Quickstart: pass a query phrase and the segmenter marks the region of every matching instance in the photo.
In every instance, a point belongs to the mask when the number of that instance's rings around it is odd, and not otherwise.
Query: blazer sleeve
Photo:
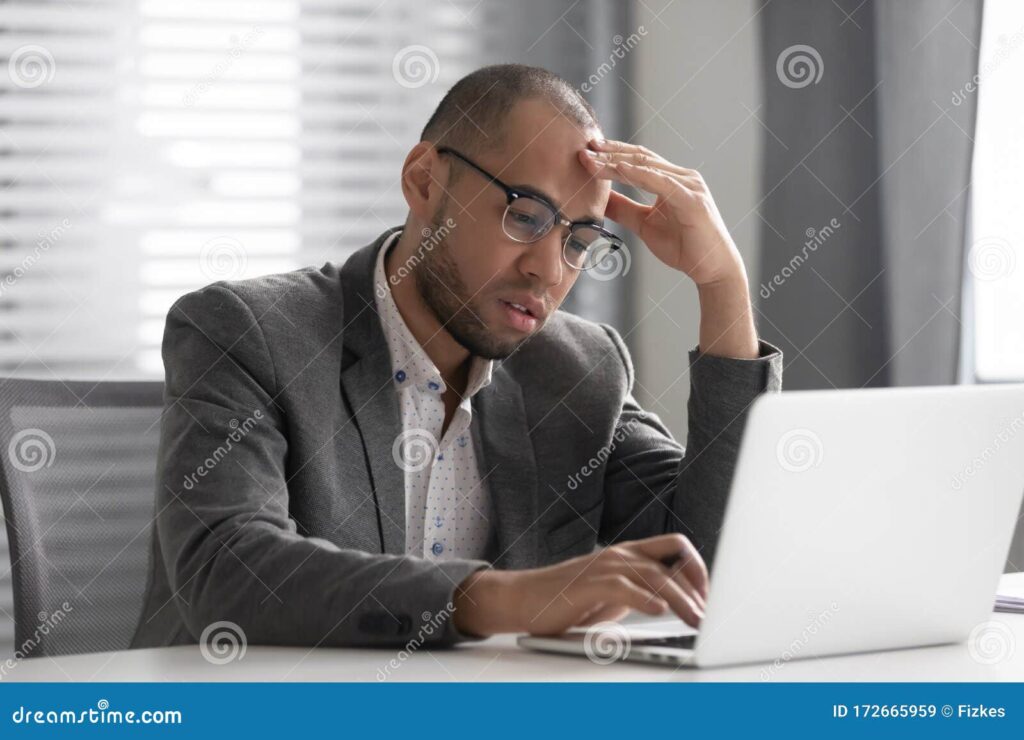
[[[779,348],[760,340],[758,359],[733,359],[701,354],[698,347],[689,352],[690,393],[688,403],[688,436],[685,448],[677,442],[658,416],[642,408],[633,396],[634,370],[627,348],[614,328],[602,324],[616,346],[626,369],[627,387],[605,473],[605,497],[599,536],[606,543],[637,539],[667,532],[681,532],[693,542],[711,568],[749,406],[761,393],[781,391],[783,356]]]
[[[317,646],[406,644],[410,639],[435,646],[472,638],[454,629],[451,602],[456,586],[471,573],[490,564],[482,561],[456,560],[437,564],[423,559],[341,549],[326,540],[302,536],[289,516],[288,447],[284,415],[275,402],[277,390],[273,364],[256,316],[234,290],[221,282],[182,297],[168,313],[162,349],[166,378],[157,474],[157,533],[175,604],[189,630],[197,639],[210,624],[225,620],[236,623],[250,643]]]

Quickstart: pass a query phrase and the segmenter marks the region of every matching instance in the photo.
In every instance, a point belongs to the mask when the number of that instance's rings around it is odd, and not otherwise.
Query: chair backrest
[[[163,390],[161,382],[107,382],[59,381],[0,378],[0,493],[7,525],[14,594],[15,656],[26,657],[124,649],[129,647],[141,610],[146,583],[154,506],[157,451]]]

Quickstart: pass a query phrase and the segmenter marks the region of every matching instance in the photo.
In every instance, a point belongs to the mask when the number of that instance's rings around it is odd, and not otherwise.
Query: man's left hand
[[[759,352],[746,274],[741,256],[726,227],[708,188],[699,172],[672,163],[641,146],[617,141],[596,139],[589,142],[589,148],[579,152],[579,159],[593,176],[636,187],[657,196],[653,205],[643,204],[612,190],[604,215],[638,235],[655,256],[669,266],[685,273],[696,283],[701,305],[700,338],[699,348],[703,353],[741,359],[757,358]]]
[[[639,188],[656,196],[653,205],[645,205],[615,191],[611,192],[605,215],[638,235],[652,252],[664,263],[687,274],[699,287],[746,277],[742,259],[724,223],[708,188],[699,172],[671,163],[644,147],[619,141],[594,139],[590,143],[591,149],[580,150],[579,158],[594,176]]]

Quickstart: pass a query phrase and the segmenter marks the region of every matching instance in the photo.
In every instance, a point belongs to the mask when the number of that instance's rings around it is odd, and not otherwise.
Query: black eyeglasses
[[[571,221],[565,218],[553,204],[538,196],[509,186],[459,152],[447,146],[437,147],[438,154],[450,154],[475,170],[505,192],[507,203],[502,220],[503,231],[509,238],[521,243],[533,243],[544,237],[556,224],[568,227],[562,251],[564,261],[574,270],[587,270],[599,266],[623,246],[623,241],[616,235],[589,221]]]

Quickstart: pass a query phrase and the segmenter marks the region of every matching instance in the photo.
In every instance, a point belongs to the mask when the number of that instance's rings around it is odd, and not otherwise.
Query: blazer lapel
[[[485,479],[492,501],[497,549],[495,567],[512,569],[535,566],[539,549],[537,500],[537,475],[536,466],[520,385],[502,366],[494,369],[492,383],[480,390],[473,400],[474,412],[472,424],[481,477]]]
[[[343,395],[348,401],[361,435],[370,470],[370,477],[377,508],[383,553],[405,554],[405,486],[404,473],[391,451],[402,430],[398,396],[393,384],[390,355],[377,312],[373,291],[373,274],[377,252],[389,235],[399,227],[394,227],[383,234],[372,244],[359,250],[343,264],[341,271],[344,306],[344,356],[342,361],[341,384]]]

